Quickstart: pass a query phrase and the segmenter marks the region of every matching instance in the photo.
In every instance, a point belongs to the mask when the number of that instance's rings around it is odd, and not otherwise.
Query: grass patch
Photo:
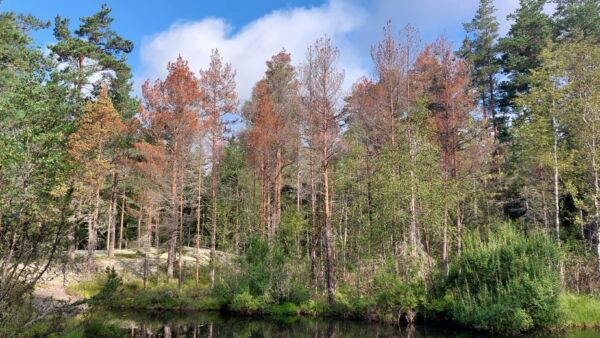
[[[101,291],[103,287],[106,282],[106,277],[102,276],[97,276],[95,279],[82,282],[82,283],[68,285],[65,290],[68,295],[83,298],[90,298],[96,295]]]
[[[110,303],[102,304],[109,307],[120,308],[132,308],[137,309],[160,310],[192,311],[209,310],[219,310],[222,306],[222,302],[217,298],[210,295],[205,286],[201,285],[197,287],[194,282],[185,283],[179,291],[176,281],[163,282],[159,283],[148,283],[147,288],[143,289],[143,282],[140,280],[131,280],[123,283],[117,290],[115,295],[111,298]]]
[[[565,325],[573,327],[600,327],[600,299],[587,295],[580,295],[563,293],[559,299],[561,309],[565,317]]]

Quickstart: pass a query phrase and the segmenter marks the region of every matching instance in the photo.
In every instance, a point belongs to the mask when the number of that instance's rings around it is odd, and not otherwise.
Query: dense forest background
[[[232,289],[230,274],[262,262],[259,283],[246,285],[245,294],[287,300],[305,297],[298,290],[326,297],[331,304],[378,290],[396,292],[377,300],[381,303],[402,300],[402,313],[409,321],[423,294],[435,290],[442,275],[467,291],[479,267],[476,260],[493,248],[492,237],[526,256],[542,255],[540,264],[558,275],[560,288],[576,293],[600,293],[600,167],[600,0],[557,0],[554,14],[544,12],[545,0],[521,0],[508,34],[500,38],[492,0],[482,0],[472,21],[464,25],[466,33],[462,46],[453,46],[442,37],[432,42],[422,42],[415,27],[386,23],[380,42],[372,47],[373,75],[360,78],[348,93],[341,90],[345,72],[338,67],[339,51],[326,36],[314,42],[302,56],[275,50],[249,100],[241,103],[236,94],[235,69],[214,49],[208,69],[191,69],[182,56],[167,65],[168,77],[144,82],[140,98],[132,96],[132,74],[126,58],[135,46],[112,29],[109,6],[81,20],[76,31],[69,30],[69,19],[58,16],[52,24],[18,13],[0,12],[0,310],[0,320],[9,321],[46,271],[54,265],[74,267],[77,250],[86,250],[86,270],[94,271],[95,250],[102,249],[112,258],[116,249],[156,250],[167,253],[164,278],[195,281],[207,275],[212,288]],[[209,269],[186,266],[181,258],[184,248],[211,248]],[[56,41],[45,50],[32,42],[31,31],[52,28]],[[228,268],[215,259],[218,250],[246,257],[241,268]],[[532,280],[547,272],[533,271]],[[467,296],[457,291],[453,299]]]

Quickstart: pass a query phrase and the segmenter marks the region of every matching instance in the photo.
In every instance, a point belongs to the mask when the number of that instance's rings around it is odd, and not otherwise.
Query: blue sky
[[[239,1],[227,0],[207,1],[195,0],[147,1],[115,0],[3,0],[0,9],[33,14],[45,20],[51,20],[58,14],[71,19],[72,28],[76,28],[80,17],[90,15],[99,9],[102,3],[107,3],[113,10],[114,28],[118,33],[134,42],[135,48],[128,60],[134,71],[135,90],[139,93],[139,85],[147,78],[154,79],[165,75],[166,63],[181,54],[190,61],[191,68],[196,71],[206,67],[211,49],[218,48],[226,60],[232,63],[238,74],[238,87],[242,100],[248,97],[253,83],[260,79],[265,68],[264,63],[269,57],[284,48],[292,53],[293,62],[299,63],[302,59],[307,46],[323,34],[330,36],[341,51],[340,65],[346,72],[345,88],[349,89],[351,85],[360,75],[371,75],[370,47],[381,38],[381,27],[391,18],[395,29],[399,30],[408,23],[418,27],[425,43],[432,41],[442,33],[458,47],[464,36],[462,23],[470,20],[477,7],[478,0],[307,0],[283,1],[271,0]],[[496,0],[497,14],[503,34],[509,28],[505,17],[517,7],[518,0]],[[52,43],[51,29],[34,35],[40,45]]]

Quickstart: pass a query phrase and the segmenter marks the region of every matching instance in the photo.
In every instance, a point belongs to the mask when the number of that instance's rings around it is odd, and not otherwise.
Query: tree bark
[[[318,286],[317,267],[317,235],[318,237],[316,214],[316,190],[314,176],[314,163],[312,155],[311,158],[311,219],[311,233],[310,250],[311,270],[311,274],[313,285],[316,290]]]
[[[120,219],[119,241],[119,245],[118,246],[120,251],[122,248],[124,225],[125,205],[125,193],[123,193],[122,196],[121,210]]]
[[[557,244],[560,248],[561,244],[560,235],[560,207],[559,184],[559,179],[558,156],[558,126],[555,115],[552,118],[552,124],[554,135],[553,151],[554,169],[554,186],[555,208],[555,227]],[[561,279],[561,283],[564,284],[565,273],[564,270],[564,264],[561,260],[559,268]],[[553,103],[553,110],[554,108],[554,101]]]
[[[196,248],[195,257],[195,277],[196,287],[199,283],[199,274],[200,266],[199,262],[200,258],[201,233],[201,218],[202,196],[202,184],[203,174],[202,161],[200,160],[198,179],[198,184],[197,209],[196,232],[196,239],[195,244]]]
[[[326,262],[326,273],[328,301],[331,305],[335,300],[335,288],[336,290],[335,279],[334,264],[333,260],[334,252],[333,231],[331,221],[331,216],[329,196],[329,176],[328,169],[329,171],[328,151],[327,147],[323,147],[323,162],[324,196],[325,220],[325,240]]]
[[[599,203],[600,186],[599,177],[597,168],[596,157],[596,141],[595,128],[592,128],[592,149],[591,153],[592,167],[594,179],[594,198],[593,198],[595,210],[594,216],[594,220],[596,228],[597,238],[598,242],[597,244],[598,266],[598,270],[600,273],[600,228],[598,225],[600,218],[600,201]]]
[[[213,132],[212,143],[212,158],[211,181],[211,191],[212,213],[212,221],[211,235],[210,266],[210,276],[211,288],[214,288],[215,282],[215,272],[216,240],[217,218],[217,178],[218,180],[217,171],[218,166],[217,161],[217,141],[216,136]]]
[[[179,229],[178,244],[179,249],[178,258],[178,290],[181,291],[183,280],[183,271],[184,267],[183,254],[183,197],[180,193],[179,202],[179,220],[178,231]]]
[[[170,220],[169,235],[168,246],[167,269],[167,279],[173,278],[174,268],[175,254],[175,250],[177,238],[177,233],[179,221],[178,218],[179,215],[177,183],[178,185],[178,162],[176,157],[173,162],[172,171],[171,183]]]
[[[276,151],[275,164],[274,197],[274,206],[272,222],[272,233],[271,235],[273,239],[277,234],[281,218],[281,200],[282,178],[282,160],[281,149],[279,146]]]
[[[112,168],[112,181],[110,203],[107,240],[107,254],[109,258],[113,258],[114,256],[116,233],[116,224],[117,202],[117,195],[118,177],[118,173],[116,168]]]
[[[94,208],[91,216],[90,217],[88,233],[88,241],[87,264],[88,272],[92,272],[94,267],[94,256],[97,244],[97,227],[99,214],[100,204],[100,186],[98,185],[95,190],[95,199]]]

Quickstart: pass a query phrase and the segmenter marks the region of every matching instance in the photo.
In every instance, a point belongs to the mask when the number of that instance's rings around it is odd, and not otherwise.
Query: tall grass
[[[566,325],[576,327],[600,327],[600,300],[589,295],[578,295],[565,293],[560,296],[560,306],[563,313]]]
[[[558,266],[561,258],[560,250],[551,240],[541,233],[521,234],[511,224],[503,224],[492,227],[490,231],[483,233],[475,231],[468,233],[464,240],[464,250],[459,258],[453,261],[444,285],[445,292],[443,296],[446,314],[452,319],[464,325],[484,330],[513,333],[527,331],[534,328],[546,328],[560,325],[562,319],[559,301],[561,290]]]

